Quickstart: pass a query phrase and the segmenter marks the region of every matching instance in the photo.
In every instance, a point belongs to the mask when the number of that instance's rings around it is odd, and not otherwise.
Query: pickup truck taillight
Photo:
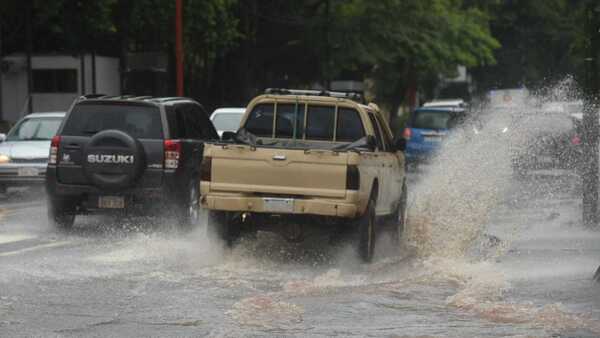
[[[406,127],[403,132],[403,137],[407,140],[409,140],[412,136],[412,132],[411,128]]]
[[[177,169],[179,166],[179,161],[181,154],[181,144],[179,140],[164,140],[164,165],[165,169]]]
[[[359,190],[360,188],[360,174],[357,166],[355,165],[348,165],[347,169],[346,182],[346,190]]]
[[[57,135],[52,138],[51,141],[50,151],[49,155],[48,164],[53,164],[53,165],[57,164],[58,160],[58,153],[61,137]]]
[[[201,180],[204,181],[211,181],[212,160],[211,157],[204,157],[201,164]]]

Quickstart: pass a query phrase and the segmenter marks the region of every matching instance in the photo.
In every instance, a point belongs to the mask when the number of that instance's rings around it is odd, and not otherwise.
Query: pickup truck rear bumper
[[[202,205],[206,208],[213,210],[247,212],[277,214],[315,215],[336,217],[353,218],[359,216],[358,197],[358,192],[347,192],[350,194],[355,195],[340,201],[313,198],[307,199],[297,198],[293,199],[293,210],[290,212],[280,212],[267,210],[263,197],[231,195],[208,195],[202,197]],[[350,203],[356,199],[357,203]]]

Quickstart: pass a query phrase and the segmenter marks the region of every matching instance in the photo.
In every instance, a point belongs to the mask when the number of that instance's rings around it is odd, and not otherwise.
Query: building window
[[[33,85],[33,93],[76,93],[78,88],[77,78],[77,69],[32,69]]]

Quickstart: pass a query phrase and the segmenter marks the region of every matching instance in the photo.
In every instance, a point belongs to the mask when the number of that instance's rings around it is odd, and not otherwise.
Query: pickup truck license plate
[[[294,208],[294,199],[272,198],[263,198],[264,207],[265,211],[269,212],[284,213],[289,213],[293,212]]]
[[[23,177],[34,177],[39,175],[39,170],[36,168],[29,168],[25,167],[23,168],[19,168],[17,174],[18,176]]]
[[[98,205],[99,203],[99,208],[112,209],[121,209],[125,207],[125,202],[124,197],[120,196],[100,196],[99,198]]]

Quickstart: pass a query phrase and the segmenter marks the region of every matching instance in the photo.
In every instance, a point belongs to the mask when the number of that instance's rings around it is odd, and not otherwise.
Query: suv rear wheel
[[[47,205],[48,219],[51,225],[58,229],[65,230],[72,228],[75,218],[75,212],[74,208],[69,201],[64,200],[60,199],[56,199],[52,200],[48,200]]]
[[[200,216],[199,188],[199,184],[197,180],[191,180],[188,188],[188,192],[184,199],[183,204],[179,208],[178,220],[180,227],[185,228],[190,228],[198,225]]]

